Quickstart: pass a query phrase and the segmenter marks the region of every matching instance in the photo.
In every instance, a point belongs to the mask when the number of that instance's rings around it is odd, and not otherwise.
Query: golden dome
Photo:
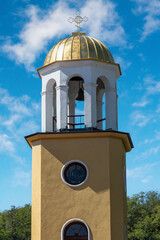
[[[44,65],[45,66],[49,64],[53,63],[57,61],[78,60],[89,59],[98,60],[106,62],[114,63],[114,59],[107,47],[101,42],[98,40],[92,37],[86,36],[85,33],[72,33],[72,36],[71,36],[60,41],[52,47],[50,51],[48,53],[45,60]]]

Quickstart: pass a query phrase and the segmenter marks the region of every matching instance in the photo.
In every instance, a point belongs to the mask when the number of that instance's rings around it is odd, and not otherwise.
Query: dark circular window
[[[69,224],[66,228],[64,232],[64,240],[88,240],[88,232],[86,227],[83,223],[79,222],[73,222]]]
[[[88,173],[87,168],[86,166],[79,161],[72,161],[68,163],[64,166],[64,167],[62,171],[62,177],[63,179],[67,184],[75,186],[78,185],[82,184],[87,178]]]

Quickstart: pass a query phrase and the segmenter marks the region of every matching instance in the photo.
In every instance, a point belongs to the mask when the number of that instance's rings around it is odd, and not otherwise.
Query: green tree
[[[132,195],[134,196],[130,198],[129,197],[127,202],[128,208],[128,239],[131,240],[156,240],[160,239],[160,196],[157,192],[151,191],[146,193],[142,192],[140,194]]]
[[[9,211],[5,211],[1,213],[0,214],[0,240],[30,240],[31,238],[31,206],[28,204],[24,206],[26,207],[20,208],[16,208],[13,205]]]

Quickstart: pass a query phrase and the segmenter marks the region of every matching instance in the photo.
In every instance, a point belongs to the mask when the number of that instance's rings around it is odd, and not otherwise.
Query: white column
[[[56,131],[56,89],[54,85],[53,92],[53,105],[52,112],[53,126],[53,131]]]
[[[97,120],[103,119],[102,118],[102,108],[103,104],[102,99],[97,99]],[[102,122],[97,122],[97,127],[98,129],[102,129],[102,123],[104,122],[100,121]]]
[[[96,104],[96,90],[97,84],[91,83],[82,84],[84,85],[84,92],[85,108],[85,123],[86,127],[92,127],[96,128],[97,126],[97,121]]]
[[[67,127],[67,112],[68,96],[68,86],[64,84],[65,85],[60,85],[56,87],[57,107],[57,130],[64,129]]]
[[[113,130],[117,130],[117,98],[116,89],[114,88],[107,88],[106,91],[106,129],[112,128],[111,129]]]
[[[41,130],[42,132],[46,132],[46,92],[41,92]]]
[[[42,128],[42,132],[52,132],[53,130],[53,121],[52,116],[53,100],[53,91],[46,91],[41,93],[42,99],[42,103],[41,116],[42,120],[41,118]]]
[[[70,81],[72,82],[69,82],[68,98],[69,102],[68,103],[68,113],[69,117],[71,115],[75,115],[75,109],[76,105],[75,100],[78,93],[79,86],[79,82],[74,81]],[[68,122],[71,123],[75,123],[75,119],[74,117],[70,117],[69,119],[68,117]],[[68,129],[72,129],[75,128],[71,125],[67,126],[70,128]]]

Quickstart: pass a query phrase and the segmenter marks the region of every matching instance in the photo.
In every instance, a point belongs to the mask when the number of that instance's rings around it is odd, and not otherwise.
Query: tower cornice
[[[57,69],[58,67],[62,67],[67,66],[67,63],[69,63],[68,67],[69,65],[70,67],[71,62],[76,63],[81,63],[82,65],[85,64],[85,66],[87,61],[89,65],[91,61],[93,64],[97,62],[105,64],[104,66],[116,67],[118,68],[117,73],[117,78],[121,75],[122,75],[121,69],[119,64],[117,63],[113,63],[105,61],[92,59],[77,59],[75,60],[70,60],[56,61],[45,66],[43,66],[37,69],[38,74],[41,79],[42,77],[43,72],[47,72],[51,70],[49,69]]]
[[[58,139],[83,138],[114,138],[121,139],[124,145],[126,152],[130,152],[132,148],[134,148],[131,138],[129,133],[116,131],[100,131],[96,130],[94,131],[75,132],[72,131],[68,132],[51,132],[43,133],[39,132],[26,136],[25,137],[26,140],[31,148],[32,148],[33,141],[34,142],[39,140],[50,139]]]

